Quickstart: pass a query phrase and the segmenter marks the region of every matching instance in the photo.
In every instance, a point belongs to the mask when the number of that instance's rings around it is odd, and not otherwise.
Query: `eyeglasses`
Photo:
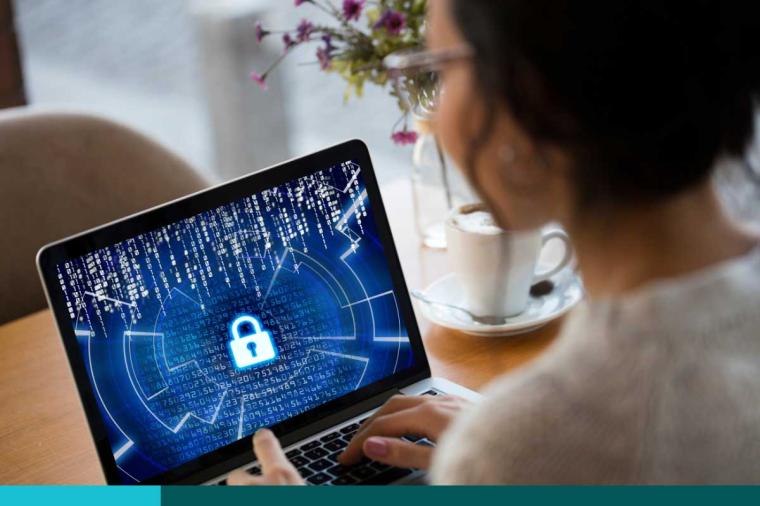
[[[390,54],[384,58],[383,64],[393,82],[393,93],[398,99],[403,110],[424,117],[429,117],[434,113],[443,91],[441,85],[440,72],[445,65],[453,62],[471,58],[474,51],[468,46],[463,45],[439,50],[407,50]]]

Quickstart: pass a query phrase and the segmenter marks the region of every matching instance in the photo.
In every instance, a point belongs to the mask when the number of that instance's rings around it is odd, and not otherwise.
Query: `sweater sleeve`
[[[627,445],[613,434],[605,433],[592,421],[600,415],[595,407],[573,402],[561,382],[547,374],[510,376],[498,381],[487,390],[481,402],[454,422],[439,443],[431,469],[431,481],[436,484],[544,484],[617,483],[629,481],[631,470],[626,458]]]

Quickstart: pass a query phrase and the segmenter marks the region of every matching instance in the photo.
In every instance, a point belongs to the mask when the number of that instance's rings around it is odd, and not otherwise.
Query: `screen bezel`
[[[367,147],[361,140],[353,139],[300,158],[294,159],[170,202],[43,247],[37,255],[37,262],[45,291],[61,336],[105,476],[108,484],[122,484],[103,418],[87,374],[85,363],[58,284],[56,266],[60,263],[89,253],[161,227],[218,207],[264,190],[333,166],[347,160],[354,160],[359,164],[375,220],[379,238],[384,249],[394,291],[398,297],[399,309],[406,327],[413,354],[413,366],[404,370],[272,426],[274,433],[281,437],[306,428],[315,421],[377,396],[389,390],[405,386],[430,376],[430,370],[384,207]],[[244,454],[252,455],[249,437],[244,438],[139,483],[144,484],[160,484],[180,482],[210,467],[229,461],[238,461]]]

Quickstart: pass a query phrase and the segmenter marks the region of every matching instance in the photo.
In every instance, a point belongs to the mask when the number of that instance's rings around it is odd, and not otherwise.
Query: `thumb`
[[[291,463],[286,458],[278,440],[270,430],[266,429],[260,429],[254,435],[253,439],[254,453],[262,468],[262,473],[266,474],[269,470],[285,467],[285,468],[292,467]]]

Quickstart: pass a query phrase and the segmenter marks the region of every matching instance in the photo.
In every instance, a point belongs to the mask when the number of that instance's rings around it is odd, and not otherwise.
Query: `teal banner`
[[[368,506],[398,506],[409,504],[416,506],[480,506],[484,505],[525,506],[549,505],[554,506],[580,505],[631,506],[651,506],[655,504],[679,505],[684,504],[691,506],[724,504],[728,501],[737,504],[760,504],[760,488],[754,487],[514,487],[431,487],[417,486],[341,487],[182,487],[171,486],[162,488],[162,505],[167,506],[185,506],[217,504],[250,506],[263,504],[280,506],[312,504],[322,506],[345,504]]]
[[[52,506],[161,506],[161,488],[157,486],[136,487],[116,486],[0,486],[0,505],[15,506],[35,506],[39,505]]]

